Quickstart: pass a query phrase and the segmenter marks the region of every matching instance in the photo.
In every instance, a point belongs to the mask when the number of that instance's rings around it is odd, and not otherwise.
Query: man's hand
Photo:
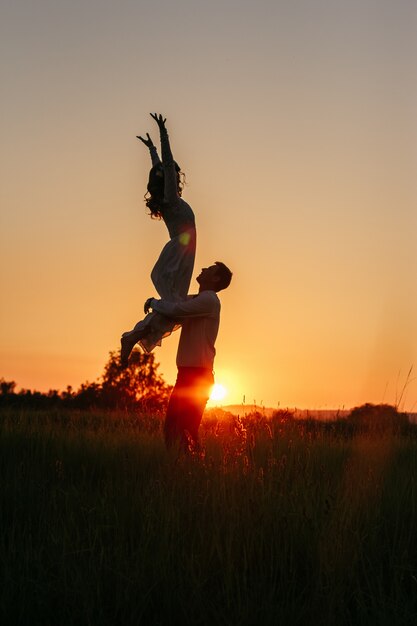
[[[152,308],[151,305],[151,301],[154,299],[151,297],[147,299],[144,305],[144,313],[147,314],[148,314],[150,309]]]
[[[157,123],[160,131],[166,130],[165,124],[166,122],[166,118],[162,118],[164,117],[160,114],[159,115],[156,113],[152,114],[151,112],[151,116]]]
[[[148,133],[146,133],[147,139],[144,139],[144,138],[140,136],[135,136],[144,143],[149,149],[154,146],[153,142]]]

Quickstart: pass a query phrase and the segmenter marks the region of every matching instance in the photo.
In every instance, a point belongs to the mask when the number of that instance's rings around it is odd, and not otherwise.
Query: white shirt
[[[152,299],[151,304],[152,309],[167,317],[173,318],[180,323],[182,327],[177,354],[177,367],[202,367],[212,370],[214,359],[216,353],[215,346],[219,325],[221,304],[216,292],[206,289],[197,295],[180,302],[172,302],[165,300]]]

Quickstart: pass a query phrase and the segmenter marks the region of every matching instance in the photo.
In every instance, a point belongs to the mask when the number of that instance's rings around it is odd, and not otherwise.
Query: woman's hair
[[[164,170],[161,162],[150,169],[147,191],[144,197],[146,206],[148,207],[150,216],[155,219],[162,219],[162,214],[161,210],[164,202]],[[182,194],[182,190],[185,184],[185,176],[177,163],[174,163],[177,174],[177,189],[180,197]]]

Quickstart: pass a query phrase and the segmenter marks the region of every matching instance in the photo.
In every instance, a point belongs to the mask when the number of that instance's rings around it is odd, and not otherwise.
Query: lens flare
[[[186,246],[189,244],[191,237],[190,233],[186,232],[184,232],[179,235],[179,240],[181,244],[181,245]]]

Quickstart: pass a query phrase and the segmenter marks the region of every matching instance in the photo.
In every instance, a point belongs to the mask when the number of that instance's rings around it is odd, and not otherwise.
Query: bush
[[[352,425],[356,431],[367,432],[378,432],[403,433],[407,431],[410,425],[409,418],[407,414],[399,411],[395,406],[384,404],[375,405],[370,403],[365,404],[354,408],[347,417],[347,422]]]

